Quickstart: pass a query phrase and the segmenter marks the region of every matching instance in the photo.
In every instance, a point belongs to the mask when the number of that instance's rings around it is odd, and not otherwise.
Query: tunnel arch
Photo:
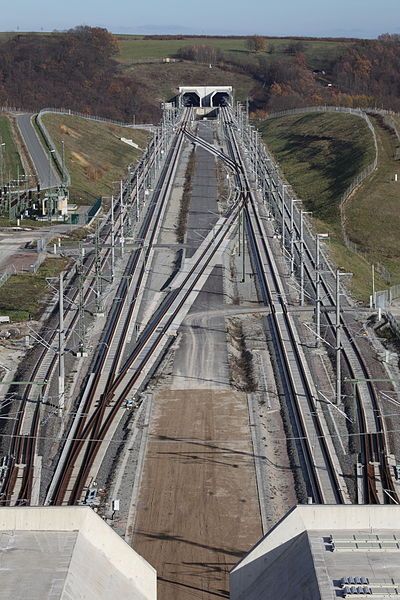
[[[229,92],[223,91],[215,91],[211,96],[211,105],[212,107],[216,107],[227,106],[231,104],[231,96]]]
[[[199,107],[201,106],[201,102],[199,94],[195,91],[187,91],[182,94],[182,102],[183,106],[188,106]]]

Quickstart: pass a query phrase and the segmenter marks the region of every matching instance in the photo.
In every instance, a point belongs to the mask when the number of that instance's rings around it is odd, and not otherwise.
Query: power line
[[[74,437],[72,438],[56,436],[36,435],[24,435],[2,434],[2,438],[14,438],[42,440],[52,440],[64,441],[68,439],[75,442],[88,441],[88,438]],[[306,440],[308,436],[300,436],[278,437],[269,436],[270,441],[288,441],[286,440],[297,441]],[[90,438],[94,442],[102,442],[119,444],[126,442],[126,439],[102,438]],[[378,432],[363,432],[349,433],[346,435],[350,438],[363,437],[371,435],[383,435],[383,431]],[[189,443],[197,440],[200,443],[207,444],[207,440],[188,438],[175,438],[175,439],[164,440],[172,443],[177,442],[183,443],[186,441]],[[332,434],[328,436],[322,435],[316,435],[312,437],[316,439],[326,439],[343,438],[343,436],[336,434]],[[400,433],[400,429],[390,429],[385,431],[388,433]],[[219,441],[224,444],[224,439]]]

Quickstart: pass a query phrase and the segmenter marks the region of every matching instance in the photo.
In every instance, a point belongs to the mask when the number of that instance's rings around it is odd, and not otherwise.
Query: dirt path
[[[192,390],[162,390],[155,399],[132,546],[157,569],[159,584],[158,597],[163,600],[211,599],[229,597],[228,584],[228,572],[244,554],[262,535],[255,479],[254,462],[250,437],[246,396],[240,393],[231,391]]]

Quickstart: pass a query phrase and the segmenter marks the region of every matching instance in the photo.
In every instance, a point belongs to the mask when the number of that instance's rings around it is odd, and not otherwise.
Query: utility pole
[[[136,175],[136,221],[139,221],[139,171],[137,168]]]
[[[336,402],[338,405],[341,401],[342,394],[341,385],[341,353],[342,349],[341,340],[341,328],[342,328],[340,319],[341,309],[340,299],[341,295],[340,290],[340,277],[345,276],[351,276],[353,273],[345,272],[340,272],[338,268],[336,271],[336,339]]]
[[[240,258],[241,254],[241,224],[242,212],[240,209],[238,217],[238,255]]]
[[[64,188],[66,183],[65,178],[65,147],[64,140],[61,141],[62,147],[62,184]]]
[[[328,237],[328,234],[322,234],[316,233],[316,248],[315,271],[315,277],[316,299],[316,347],[320,347],[321,331],[321,299],[320,290],[321,284],[320,261],[320,239]]]
[[[17,209],[16,208],[18,217],[20,214],[20,177],[19,164],[17,167]]]
[[[311,211],[307,211],[301,210],[300,213],[300,305],[303,306],[304,304],[304,215],[308,214],[312,214]]]
[[[371,265],[372,281],[372,308],[376,308],[375,288],[375,265],[373,264]]]
[[[302,209],[300,212],[300,246],[299,250],[300,262],[300,303],[302,307],[304,304],[304,237],[303,220],[304,212]]]
[[[78,282],[78,328],[79,348],[77,354],[78,357],[83,357],[87,356],[85,345],[86,330],[85,325],[84,318],[85,316],[84,311],[85,307],[84,288],[84,266],[83,257],[84,259],[82,243],[79,243],[79,260],[77,264]]]
[[[121,179],[120,184],[120,230],[121,228],[120,242],[121,256],[125,255],[124,254],[124,245],[125,241],[124,236],[124,226],[125,206],[123,200],[123,182]]]
[[[242,216],[242,283],[246,282],[245,281],[245,273],[246,275],[245,268],[245,256],[246,258],[245,251],[245,221],[244,206],[241,210]]]
[[[0,143],[0,148],[1,168],[0,172],[1,182],[1,197],[3,196],[4,186],[4,159],[3,148],[5,148],[6,144],[4,143]]]
[[[115,273],[115,231],[114,208],[114,197],[112,194],[111,199],[111,279],[112,283],[114,281]]]
[[[342,397],[341,388],[341,333],[340,310],[340,272],[337,268],[336,273],[336,404],[339,405],[341,401],[341,395]]]
[[[258,188],[258,131],[256,130],[254,131],[255,143],[254,163],[255,177],[255,183],[256,191]]]
[[[103,283],[101,270],[102,270],[101,260],[100,243],[100,230],[98,224],[96,229],[95,244],[95,284],[96,306],[96,312],[97,316],[104,316],[104,310],[102,304],[102,291]]]
[[[281,198],[282,202],[281,206],[282,214],[282,222],[281,220],[282,226],[282,244],[283,252],[285,249],[285,193],[286,185],[282,183],[282,193]]]
[[[295,202],[300,202],[300,200],[298,199],[294,199],[292,196],[291,200],[290,215],[290,246],[291,262],[291,266],[290,273],[292,277],[294,273],[294,245],[295,239],[294,217],[294,206]]]
[[[59,355],[59,372],[58,383],[59,403],[59,407],[61,414],[65,406],[65,343],[64,320],[64,305],[63,274],[61,271],[59,278],[59,347],[58,351]]]

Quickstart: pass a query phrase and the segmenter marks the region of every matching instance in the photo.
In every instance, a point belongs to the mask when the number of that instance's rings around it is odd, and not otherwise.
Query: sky
[[[149,0],[141,2],[137,0],[12,0],[0,0],[1,31],[41,31],[64,30],[81,24],[105,27],[115,33],[164,33],[240,35],[258,34],[276,36],[294,35],[309,36],[321,36],[374,37],[383,32],[400,33],[400,0],[205,0],[194,2],[190,0]]]

